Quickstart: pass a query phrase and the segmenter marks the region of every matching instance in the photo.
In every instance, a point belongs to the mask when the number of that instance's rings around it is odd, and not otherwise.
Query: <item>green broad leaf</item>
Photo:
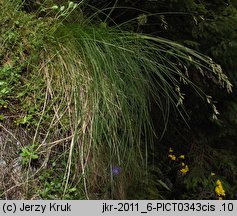
[[[69,191],[67,192],[74,192],[78,190],[75,188],[71,188],[67,190]]]
[[[35,154],[31,156],[31,159],[38,159],[39,157],[39,156]]]
[[[2,94],[6,94],[9,93],[10,89],[8,88],[3,88],[1,91]]]

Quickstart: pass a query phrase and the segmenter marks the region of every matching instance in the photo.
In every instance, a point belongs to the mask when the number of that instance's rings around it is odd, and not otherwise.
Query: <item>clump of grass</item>
[[[126,198],[126,190],[132,182],[144,175],[146,168],[148,145],[152,144],[154,133],[149,113],[151,98],[156,101],[166,123],[168,119],[170,107],[174,107],[180,114],[184,115],[183,101],[184,97],[180,89],[181,84],[186,84],[197,90],[201,97],[206,98],[205,94],[189,79],[188,75],[178,65],[191,64],[218,77],[220,83],[225,85],[229,90],[231,86],[226,77],[215,65],[210,59],[192,50],[186,48],[174,42],[165,39],[142,34],[123,31],[121,26],[115,27],[98,26],[82,16],[82,20],[69,24],[65,21],[65,17],[54,16],[55,21],[49,33],[54,42],[47,42],[41,50],[40,69],[33,72],[42,75],[45,81],[45,96],[44,103],[41,108],[41,113],[32,140],[33,144],[37,142],[38,146],[35,152],[44,156],[44,161],[33,177],[37,176],[41,169],[47,166],[52,158],[64,153],[63,161],[68,160],[64,169],[65,174],[60,185],[64,187],[63,197],[69,188],[83,187],[84,193],[87,198],[94,197],[97,193],[100,198],[104,192],[106,198]],[[117,175],[113,174],[113,167],[119,167],[121,172]],[[107,187],[108,194],[101,190],[102,187]],[[79,9],[77,13],[82,13]],[[213,105],[209,97],[209,102]]]
[[[199,89],[177,65],[177,63],[184,64],[188,62],[207,71],[215,73],[220,77],[220,81],[225,83],[229,88],[230,85],[221,71],[212,70],[209,66],[213,64],[210,59],[194,51],[162,38],[155,38],[147,35],[125,32],[115,27],[106,28],[85,22],[61,26],[56,33],[59,45],[58,54],[54,59],[57,63],[50,70],[55,76],[62,87],[65,100],[69,106],[72,138],[69,153],[69,157],[65,180],[65,187],[67,187],[71,170],[72,160],[76,160],[76,166],[83,177],[85,192],[94,185],[99,186],[95,177],[102,178],[105,185],[114,180],[111,167],[115,165],[122,167],[124,174],[123,178],[127,178],[131,175],[138,176],[143,172],[146,165],[146,146],[152,143],[152,126],[149,114],[149,105],[151,97],[155,99],[166,122],[168,117],[170,106],[174,106],[182,116],[182,110],[183,96],[179,87],[183,83],[191,85],[205,99],[205,94]],[[171,61],[171,57],[176,60]]]

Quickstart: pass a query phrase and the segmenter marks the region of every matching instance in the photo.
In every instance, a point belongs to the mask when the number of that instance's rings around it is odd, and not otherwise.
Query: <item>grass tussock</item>
[[[34,122],[29,121],[27,128],[31,131],[30,142],[22,144],[33,148],[20,148],[21,157],[29,159],[25,161],[24,189],[26,196],[41,196],[45,198],[106,198],[127,199],[126,192],[131,185],[139,183],[139,178],[143,180],[146,175],[148,149],[152,144],[154,133],[150,116],[150,106],[151,100],[155,101],[166,124],[168,120],[170,109],[174,109],[185,118],[185,113],[183,104],[184,96],[180,90],[182,85],[188,85],[196,90],[199,95],[205,99],[208,98],[215,114],[217,114],[214,104],[190,78],[188,72],[185,68],[191,65],[199,69],[204,74],[212,74],[220,84],[230,90],[231,85],[218,66],[208,58],[194,51],[168,40],[147,35],[123,31],[121,26],[109,27],[94,24],[89,18],[67,24],[65,16],[61,19],[59,12],[50,19],[51,29],[41,33],[51,39],[41,45],[38,60],[29,63],[32,69],[27,71],[26,76],[28,80],[36,80],[45,83],[41,87],[37,86],[29,92],[31,99],[30,105],[36,107],[37,115],[32,114]],[[33,178],[37,183],[37,190],[30,184]],[[11,105],[10,96],[5,96],[5,100]],[[37,164],[36,168],[32,171],[32,164],[35,160]],[[119,169],[118,173],[113,172],[115,167]],[[82,13],[80,9],[75,9],[78,13]],[[26,94],[21,100],[26,100]],[[21,10],[19,6],[16,13]],[[71,18],[69,12],[67,19]],[[11,97],[15,94],[13,90]]]

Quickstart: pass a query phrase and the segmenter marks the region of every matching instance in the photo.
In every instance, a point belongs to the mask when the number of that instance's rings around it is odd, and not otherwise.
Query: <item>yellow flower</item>
[[[185,155],[180,155],[179,158],[181,159],[185,159]]]
[[[169,154],[168,157],[172,160],[176,160],[176,156],[171,154]]]
[[[185,163],[182,162],[181,165],[184,166],[185,166]]]
[[[213,172],[212,171],[210,175],[212,176],[215,176],[215,173]]]
[[[215,187],[215,192],[219,197],[221,194],[221,192],[219,187]]]
[[[223,188],[221,187],[217,187],[216,186],[215,191],[218,196],[225,196],[225,192]]]
[[[181,169],[180,168],[180,172],[183,174],[181,175],[185,175],[189,170],[189,169],[188,165],[185,165],[185,167]]]
[[[171,148],[169,148],[169,153],[172,153],[173,151],[173,149]]]
[[[220,197],[225,196],[225,190],[223,188],[221,181],[218,179],[216,182],[215,193]]]

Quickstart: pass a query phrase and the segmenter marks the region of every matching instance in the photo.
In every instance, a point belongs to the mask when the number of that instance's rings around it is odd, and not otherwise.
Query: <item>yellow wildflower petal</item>
[[[222,186],[221,188],[220,186],[220,194],[223,196],[225,196],[225,191]]]
[[[176,160],[176,156],[171,154],[167,156],[172,160]]]
[[[221,181],[218,179],[216,182],[216,184],[215,191],[218,196],[225,196],[225,190],[223,188]]]
[[[213,172],[212,171],[210,175],[212,176],[215,176],[215,173]]]
[[[220,188],[218,187],[215,188],[215,192],[219,197],[221,195]]]
[[[217,187],[218,185],[222,185],[221,181],[218,179],[216,182]]]
[[[187,173],[189,170],[189,169],[188,165],[185,165],[185,167],[181,169],[180,170],[180,171],[183,175]]]
[[[185,155],[180,155],[179,158],[181,159],[185,159]]]

